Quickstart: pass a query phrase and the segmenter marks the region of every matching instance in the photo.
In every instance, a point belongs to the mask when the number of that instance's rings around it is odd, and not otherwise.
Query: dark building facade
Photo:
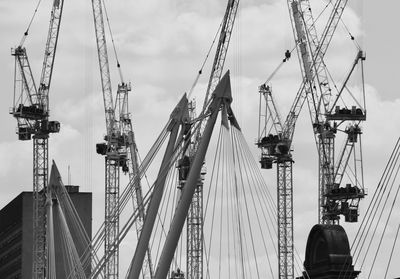
[[[32,279],[32,268],[33,214],[33,201],[32,192],[23,192],[0,210],[0,279],[18,279],[16,278],[28,279]],[[82,222],[85,228],[87,234],[91,239],[92,229],[92,193],[79,192],[79,186],[66,186],[71,199]],[[58,249],[60,239],[56,228],[55,233],[56,267],[57,273],[57,278],[64,278],[61,272],[65,272],[62,262],[62,256],[58,256],[60,249]],[[86,273],[90,273],[90,270],[86,270]]]

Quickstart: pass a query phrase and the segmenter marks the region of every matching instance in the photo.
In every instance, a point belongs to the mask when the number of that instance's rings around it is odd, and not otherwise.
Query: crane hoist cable
[[[41,1],[42,0],[39,0],[37,4],[33,14],[27,28],[22,37],[20,42],[19,46],[22,46],[24,43],[27,36],[28,36],[29,30],[37,13],[37,11],[40,5]]]
[[[118,71],[120,76],[120,79],[121,83],[124,83],[123,74],[122,75],[121,65],[119,61],[119,60],[115,44],[113,33],[111,27],[110,21],[108,15],[107,9],[104,0],[102,0],[103,5],[107,23],[107,25],[109,32],[113,48],[113,50],[117,64]]]
[[[215,44],[216,41],[219,33],[221,29],[223,24],[223,20],[222,20],[214,37],[210,47],[208,51],[200,69],[189,91],[188,95],[188,99],[190,99],[192,93],[197,84],[201,74],[202,74],[203,70],[204,67],[210,55],[212,49]]]
[[[353,42],[359,51],[360,49],[361,51],[361,47],[360,45],[357,41],[355,37],[356,36],[353,36],[348,27],[345,23],[342,17],[341,16],[340,20],[344,28],[348,34],[350,38]],[[329,1],[329,3],[327,3],[333,5],[331,1]]]
[[[264,83],[263,85],[267,85],[276,74],[285,62],[286,62],[290,59],[292,52],[296,49],[297,45],[290,50],[286,50],[285,55],[285,57],[275,69],[270,75]]]
[[[315,19],[313,25],[315,25],[315,24],[326,10],[331,3],[332,6],[332,0],[329,0],[329,1],[318,15]]]

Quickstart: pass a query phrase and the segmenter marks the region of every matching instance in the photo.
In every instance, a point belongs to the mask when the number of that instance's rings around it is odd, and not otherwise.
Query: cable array
[[[354,259],[354,264],[359,264],[361,271],[365,265],[370,266],[368,273],[368,278],[371,277],[377,258],[378,258],[387,229],[389,223],[400,222],[397,216],[392,216],[393,210],[395,208],[400,187],[400,185],[397,179],[400,169],[400,137],[396,143],[375,191],[352,244],[351,249]],[[351,264],[350,260],[343,266],[340,278],[346,278],[348,269]],[[393,242],[393,248],[398,236],[397,234]],[[385,271],[389,269],[390,260]]]

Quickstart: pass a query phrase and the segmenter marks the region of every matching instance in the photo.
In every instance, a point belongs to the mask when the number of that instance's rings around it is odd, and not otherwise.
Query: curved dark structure
[[[304,266],[306,272],[303,272],[303,276],[296,278],[325,279],[331,279],[346,278],[351,279],[357,277],[360,271],[355,271],[352,262],[352,257],[350,254],[350,249],[347,235],[344,229],[339,225],[323,225],[317,224],[312,229],[309,235],[307,242]]]

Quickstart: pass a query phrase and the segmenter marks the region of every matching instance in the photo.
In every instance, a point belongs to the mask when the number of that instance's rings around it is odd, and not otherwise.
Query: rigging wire
[[[376,190],[373,195],[371,203],[368,206],[366,214],[365,214],[360,227],[352,244],[351,251],[354,248],[354,252],[358,249],[359,245],[359,241],[361,240],[363,233],[364,235],[365,229],[361,229],[367,225],[363,223],[369,223],[372,213],[370,212],[374,211],[377,206],[378,200],[378,199],[382,194],[383,196],[382,191],[385,190],[383,186],[386,182],[388,174],[393,167],[393,162],[397,160],[398,154],[400,146],[400,138],[396,141],[396,145],[391,154],[388,162],[381,177]],[[358,234],[361,233],[361,236]],[[355,249],[354,246],[355,244]]]
[[[36,15],[41,2],[41,0],[39,0],[36,6],[33,14],[27,27],[27,28],[22,37],[19,45],[20,46],[22,47],[29,33],[30,28]]]
[[[200,76],[203,72],[203,69],[210,55],[212,49],[215,44],[216,41],[219,33],[221,29],[223,24],[223,20],[222,20],[217,31],[214,36],[213,40],[209,49],[197,75],[189,91],[188,95],[188,99],[190,99],[194,89],[196,86],[199,80]]]
[[[160,145],[165,139],[168,132],[167,128],[171,122],[171,118],[152,147],[145,159],[143,164],[140,166],[139,173],[140,177],[142,177],[145,170],[147,169],[154,158],[156,152],[158,152]],[[122,228],[119,233],[119,237],[113,245],[115,247],[123,240],[131,227],[139,216],[138,209],[134,209],[136,210],[132,213],[127,222]],[[97,252],[104,240],[104,222],[95,237],[92,246],[94,250],[92,250]],[[160,171],[160,176],[166,175],[172,163],[179,156],[182,151],[180,148],[176,148],[173,155],[170,159],[167,165],[164,169]],[[136,179],[134,177],[130,182],[130,183],[125,189],[123,195],[126,194],[125,199],[130,198]],[[99,262],[93,269],[92,274],[96,275],[100,273],[103,267],[102,263],[108,259],[104,255]],[[152,187],[146,194],[144,200],[143,207],[147,205],[154,186],[154,183]],[[124,202],[120,202],[119,206],[113,214],[120,214],[128,201]],[[199,128],[198,124],[195,129]]]
[[[394,250],[396,246],[396,244],[398,237],[400,228],[400,224],[399,223],[396,233],[392,247],[390,255],[387,266],[385,272],[385,274],[384,279],[388,278],[387,277],[387,275],[391,262]]]
[[[252,251],[253,253],[254,259],[258,259],[257,258],[255,250],[255,245],[253,233],[251,223],[250,225],[250,220],[249,207],[248,203],[245,189],[242,187],[243,195],[244,198],[245,210],[247,217],[247,221],[250,235]],[[237,155],[242,155],[240,151],[244,149],[239,146],[238,148],[237,141],[237,140],[234,133],[233,132],[235,128],[231,128],[231,134],[232,140],[235,140],[234,149],[235,147]],[[247,168],[243,166],[241,168],[241,164],[242,160],[238,160],[238,168],[240,169],[244,169],[245,174],[247,179],[249,179],[249,177],[247,172]],[[239,172],[241,183],[242,186],[244,186],[243,175],[243,171]],[[255,261],[256,265],[257,278],[260,278],[260,274],[259,269],[257,262],[256,263]],[[256,211],[256,215],[258,215],[257,209]],[[250,185],[250,183],[247,184]]]
[[[287,50],[285,53],[285,57],[278,65],[266,80],[264,83],[264,85],[267,85],[271,80],[277,73],[285,62],[286,62],[290,59],[292,52],[296,49],[298,44],[296,44],[291,50]]]
[[[315,19],[312,25],[313,26],[315,26],[316,23],[326,10],[330,4],[331,6],[332,4],[332,0],[329,0],[329,1],[321,11]]]
[[[119,70],[120,79],[121,83],[124,83],[124,81],[121,68],[120,66],[121,66],[119,61],[117,52],[115,44],[114,38],[111,27],[110,21],[108,15],[107,9],[104,0],[102,0],[103,5],[106,17],[107,24],[113,48],[113,50],[117,64],[118,72]]]
[[[218,278],[221,278],[222,268],[222,255],[223,247],[222,249],[223,237],[223,224],[222,220],[221,220],[219,228],[219,259],[218,274]],[[220,181],[222,182],[221,185],[222,185],[221,190],[221,203],[220,216],[223,216],[224,204],[224,188],[227,183],[224,183],[224,181]],[[220,131],[224,131],[226,130],[222,130],[222,125]],[[221,151],[220,153],[225,154],[222,150]],[[229,235],[229,230],[227,230],[228,232]],[[225,166],[228,164],[224,164]],[[229,219],[229,218],[230,217],[226,218]],[[230,211],[225,211],[228,212]]]
[[[276,206],[275,201],[272,196],[265,183],[258,166],[255,161],[247,143],[243,135],[240,131],[233,127],[232,129],[235,129],[242,147],[245,151],[245,155],[244,160],[247,164],[252,165],[252,169],[254,172],[253,176],[256,177],[257,181],[254,185],[261,185],[258,187],[250,187],[250,190],[255,189],[258,202],[261,206],[262,213],[270,238],[272,244],[273,242],[273,247],[277,256],[276,242],[273,237],[277,238],[277,227],[276,229],[277,219]],[[298,270],[302,270],[302,261],[298,251],[294,245],[295,257],[295,268]],[[274,236],[271,232],[270,226],[269,228],[270,223],[276,226],[272,230],[274,233]],[[264,209],[262,205],[267,205],[271,207]],[[306,276],[310,277],[309,276],[306,270],[305,272]],[[269,217],[264,214],[266,210]],[[259,200],[264,197],[265,200]],[[271,217],[270,212],[273,212],[272,216]],[[265,191],[259,192],[260,189]],[[272,279],[274,276],[272,273]],[[257,202],[253,202],[254,204]],[[269,218],[269,220],[266,219]]]
[[[356,39],[355,36],[353,36],[350,30],[345,23],[342,17],[341,16],[340,20],[344,28],[348,34],[350,38],[351,39],[358,50],[361,50],[361,46],[360,45]]]
[[[248,161],[249,155],[246,148],[247,144],[243,140],[242,134],[234,127],[232,127],[232,133],[236,140],[236,145],[240,145],[240,151],[242,155],[241,157],[243,162],[249,166],[251,166]],[[261,226],[260,218],[259,213],[257,209],[255,209],[255,213],[260,233],[265,251],[268,251],[266,244],[266,241],[262,232],[263,228]],[[257,204],[254,196],[261,197],[257,194],[254,194],[253,187],[250,187],[249,186],[249,190],[251,198],[252,204],[255,205]],[[248,179],[250,176],[251,180],[248,185],[262,185],[257,183],[254,179],[254,172],[247,174]],[[271,261],[268,252],[266,254],[269,267],[272,278],[275,278],[272,267]],[[271,234],[268,221],[265,221],[270,235],[271,236]],[[255,170],[254,166],[248,170],[251,171],[258,170],[258,166]],[[265,204],[265,202],[258,201],[260,205]],[[265,218],[264,212],[261,206],[261,210]],[[275,252],[277,256],[276,247],[274,245]],[[275,243],[272,238],[271,239],[271,243]],[[257,190],[258,187],[254,187]],[[263,186],[260,187],[263,188]],[[275,232],[276,234],[276,229]]]
[[[395,196],[394,195],[393,201],[391,206],[390,211],[387,217],[384,228],[383,232],[382,232],[380,240],[376,251],[374,257],[370,270],[369,274],[368,275],[368,279],[369,279],[373,270],[376,260],[377,257],[380,250],[383,238],[385,235],[386,230],[389,223],[390,218],[392,214],[395,203],[396,203],[398,194],[400,189],[400,185],[398,185]],[[396,178],[398,173],[400,168],[397,169]],[[386,204],[385,202],[385,204],[384,207]]]
[[[213,162],[213,166],[210,181],[210,186],[208,190],[205,209],[204,212],[204,220],[208,219],[207,218],[208,208],[211,196],[212,185],[212,181],[214,181],[214,175],[216,175],[216,177],[215,181],[218,181],[218,179],[220,171],[220,166],[219,162],[221,161],[220,157],[224,154],[223,153],[222,151],[224,147],[223,142],[222,130],[220,130],[218,138],[217,147],[217,151],[215,154]],[[213,194],[214,199],[212,203],[212,208],[210,236],[209,237],[208,244],[210,248],[210,252],[211,252],[212,242],[214,228],[215,212],[217,191],[218,187],[215,186],[214,189],[214,196]],[[207,270],[207,274],[209,277],[209,259],[207,254],[206,253]],[[206,242],[204,246],[205,248],[207,247]]]
[[[362,251],[369,234],[371,230],[371,227],[375,220],[378,210],[381,205],[381,203],[387,189],[387,185],[391,179],[394,169],[399,159],[400,149],[400,137],[397,141],[395,146],[386,165],[377,187],[374,193],[370,203],[359,227],[355,237],[351,246],[351,250],[355,258],[354,262],[357,263],[358,259],[361,255]],[[339,278],[345,278],[348,273],[350,269],[351,263],[350,261],[346,261],[343,265],[342,269],[339,275]],[[370,239],[366,254],[367,256],[374,234]],[[379,222],[380,218],[376,221]],[[364,262],[366,255],[363,261]]]
[[[210,278],[211,265],[215,264],[210,261],[210,256],[215,250],[218,260],[215,271],[219,274],[228,274],[232,278],[242,277],[245,275],[253,277],[261,277],[261,273],[270,272],[273,278],[272,264],[270,258],[268,266],[263,266],[261,271],[256,257],[260,253],[259,249],[264,249],[263,257],[270,257],[265,236],[262,231],[274,221],[266,221],[262,224],[262,215],[266,216],[265,205],[264,194],[254,194],[266,185],[258,182],[259,178],[256,171],[258,168],[257,164],[253,163],[254,159],[247,160],[253,156],[249,154],[247,144],[243,145],[241,141],[245,142],[242,134],[235,129],[228,133],[225,127],[221,126],[216,150],[214,154],[213,170],[207,194],[206,207],[208,228],[212,228],[205,248],[207,273],[206,278]],[[255,239],[263,239],[262,246],[256,246]],[[222,249],[222,243],[226,243],[228,248]],[[214,230],[219,232],[214,238]],[[258,216],[258,218],[252,217],[250,220],[250,216]],[[258,274],[251,274],[258,270]],[[218,243],[214,243],[218,237]],[[276,243],[271,241],[272,246]],[[220,260],[224,261],[223,265]]]
[[[395,173],[395,177],[394,177],[389,190],[386,195],[383,205],[379,214],[379,216],[375,225],[375,227],[370,241],[366,252],[362,262],[361,267],[361,269],[363,265],[367,256],[373,239],[377,230],[379,224],[379,220],[381,220],[384,210],[389,198],[393,188],[394,182],[395,178],[396,179],[400,169],[400,165],[399,164]],[[378,206],[380,206],[382,202],[383,197],[383,193],[379,201]],[[391,168],[390,176],[391,178],[394,170],[394,168],[395,166],[394,165],[392,170]],[[384,190],[385,192],[387,188],[387,184],[385,184],[384,186]],[[398,163],[399,157],[397,157],[395,163],[396,164]],[[376,213],[378,212],[378,208],[377,207]],[[390,181],[386,182],[389,183],[389,182]]]

